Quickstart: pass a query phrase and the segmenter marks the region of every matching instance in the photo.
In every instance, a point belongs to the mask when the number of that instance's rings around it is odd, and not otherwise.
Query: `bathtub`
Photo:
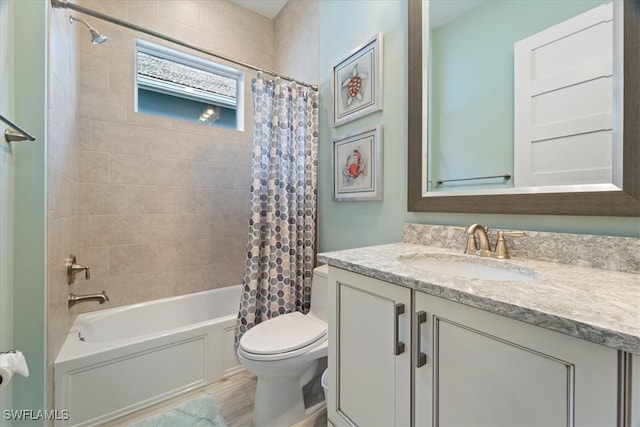
[[[56,426],[93,425],[119,417],[221,379],[242,369],[237,359],[234,347],[234,332],[241,289],[241,285],[81,314],[76,319],[54,364],[55,409],[69,411],[69,419],[56,422]]]

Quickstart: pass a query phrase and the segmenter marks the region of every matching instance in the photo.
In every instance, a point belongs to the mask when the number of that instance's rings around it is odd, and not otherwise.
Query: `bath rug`
[[[150,417],[132,424],[128,427],[228,427],[219,409],[210,395],[204,395],[186,402],[165,412]]]

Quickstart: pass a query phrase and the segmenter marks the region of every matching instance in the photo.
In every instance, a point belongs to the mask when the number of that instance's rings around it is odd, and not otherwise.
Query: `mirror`
[[[500,88],[491,90],[488,99],[476,101],[481,110],[470,109],[469,93],[491,86],[488,77],[481,77],[479,73],[457,81],[471,81],[470,86],[459,88],[446,81],[446,76],[454,76],[458,73],[447,67],[464,55],[460,47],[448,49],[456,54],[438,64],[431,65],[423,60],[428,55],[437,58],[437,45],[433,39],[424,44],[427,24],[426,20],[428,1],[409,0],[409,84],[408,211],[445,212],[640,216],[640,157],[638,116],[640,112],[638,79],[628,77],[638,75],[639,24],[640,12],[633,0],[622,1],[614,0],[614,22],[625,22],[616,42],[623,54],[614,55],[626,78],[615,93],[624,92],[624,97],[613,97],[614,109],[608,130],[610,141],[618,140],[620,155],[610,157],[614,167],[607,172],[606,181],[599,175],[591,181],[582,179],[571,181],[560,175],[551,176],[546,182],[529,171],[529,178],[522,164],[531,164],[531,158],[520,165],[511,163],[518,158],[518,148],[512,145],[518,136],[518,125],[514,125],[515,110],[506,111],[504,105],[514,106],[514,93],[524,93],[514,89],[514,80],[524,80],[511,68],[503,90],[512,92],[503,96],[502,106],[496,101]],[[434,90],[425,91],[432,106],[422,100],[428,69],[434,70]],[[513,67],[515,54],[514,39],[505,44],[511,56],[501,61]],[[525,114],[519,117],[531,117],[531,110],[537,107],[530,99],[523,103]],[[480,69],[476,61],[487,59],[476,54],[468,63],[473,71]],[[552,159],[562,159],[562,147],[551,147]],[[433,102],[447,96],[450,102],[442,110]],[[500,176],[484,180],[444,181],[485,176]],[[525,35],[525,40],[531,39],[530,34],[541,33],[550,25],[542,26]],[[540,112],[550,111],[549,105],[560,105],[561,101],[551,99]],[[501,139],[506,146],[492,146],[494,139]],[[451,86],[458,90],[458,98],[451,97]],[[470,110],[468,117],[456,116],[463,110]],[[546,126],[547,139],[556,139],[547,135],[555,126]],[[503,116],[509,122],[497,129]],[[454,159],[466,161],[465,165],[456,165]],[[472,27],[467,21],[464,26],[468,33]],[[490,131],[482,138],[483,126]],[[490,7],[504,2],[492,0]],[[572,94],[568,99],[575,100],[580,95]],[[552,25],[567,19],[559,17]],[[592,157],[598,160],[605,156],[598,154]],[[507,179],[500,177],[506,173],[512,176]],[[520,148],[521,153],[534,150]],[[590,1],[591,8],[599,3]],[[438,93],[437,88],[449,90]],[[488,125],[492,116],[495,122]],[[569,108],[560,108],[561,113]],[[457,146],[462,141],[467,145]],[[515,41],[523,39],[517,35]]]

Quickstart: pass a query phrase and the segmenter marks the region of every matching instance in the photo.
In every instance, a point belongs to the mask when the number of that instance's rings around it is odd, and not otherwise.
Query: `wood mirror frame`
[[[422,95],[423,91],[422,34],[422,0],[408,0],[408,54],[408,212],[450,212],[519,214],[564,215],[619,216],[640,217],[640,2],[636,0],[624,0],[624,48],[623,153],[623,189],[615,191],[535,193],[500,195],[465,195],[422,197],[423,148],[422,121],[423,114]]]

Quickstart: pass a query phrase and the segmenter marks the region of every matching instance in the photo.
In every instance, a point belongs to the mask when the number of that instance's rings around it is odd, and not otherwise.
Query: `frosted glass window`
[[[243,73],[235,69],[179,51],[140,40],[136,41],[136,112],[159,115],[175,119],[184,120],[202,124],[243,130]]]

